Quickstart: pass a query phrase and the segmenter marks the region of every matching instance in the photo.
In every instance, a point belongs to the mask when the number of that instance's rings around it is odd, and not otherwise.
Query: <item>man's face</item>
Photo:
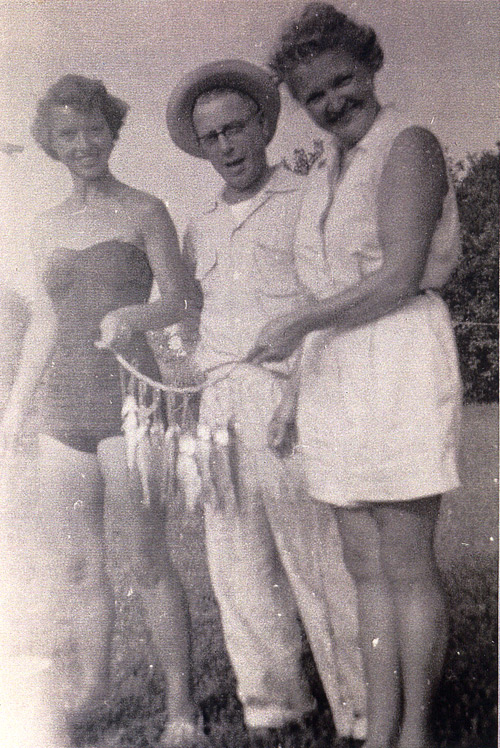
[[[204,96],[198,99],[193,110],[193,123],[203,153],[231,189],[240,197],[253,190],[267,170],[266,153],[266,123],[255,102],[233,91],[228,91],[212,96]]]

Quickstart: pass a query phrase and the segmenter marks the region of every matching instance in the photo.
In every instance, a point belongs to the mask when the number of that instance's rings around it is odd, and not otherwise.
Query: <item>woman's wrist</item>
[[[116,314],[118,321],[127,326],[132,332],[137,331],[145,331],[164,328],[181,321],[185,314],[174,311],[169,303],[166,303],[162,298],[154,301],[141,303],[120,308],[110,314]]]
[[[323,327],[331,321],[326,319],[331,317],[331,313],[325,306],[323,302],[315,299],[308,299],[305,305],[294,312],[289,317],[290,321],[289,326],[291,332],[299,337],[304,337],[315,330]]]

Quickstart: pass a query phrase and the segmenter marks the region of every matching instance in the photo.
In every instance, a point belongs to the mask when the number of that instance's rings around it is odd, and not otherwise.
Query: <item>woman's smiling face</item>
[[[108,163],[114,144],[113,136],[101,111],[97,108],[90,111],[81,111],[68,106],[53,106],[51,113],[51,146],[59,161],[68,168],[73,177],[85,180],[92,180],[100,178],[108,172]]]
[[[348,149],[353,147],[368,131],[376,118],[379,108],[374,89],[374,74],[367,66],[357,60],[348,52],[340,47],[326,50],[310,61],[301,63],[288,75],[288,82],[294,96],[305,109],[313,121],[320,127],[336,136],[342,145]]]

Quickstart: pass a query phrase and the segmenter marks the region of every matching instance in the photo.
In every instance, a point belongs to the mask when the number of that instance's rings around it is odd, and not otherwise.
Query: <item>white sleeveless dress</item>
[[[311,492],[316,499],[340,506],[353,506],[368,502],[404,501],[439,494],[459,486],[456,455],[460,416],[461,388],[453,330],[446,305],[434,290],[444,284],[459,257],[459,227],[455,197],[450,187],[444,202],[443,213],[434,234],[420,294],[399,310],[376,321],[343,333],[330,329],[309,334],[304,349],[298,412],[298,430]],[[311,177],[310,203],[306,196],[297,233],[296,262],[301,280],[319,297],[331,296],[360,281],[364,276],[381,268],[384,259],[377,232],[377,189],[390,148],[399,133],[411,125],[389,107],[382,109],[371,129],[351,153],[349,162],[337,179],[327,212],[316,206],[316,217],[312,212],[314,193],[325,180],[320,171],[329,167],[323,162]]]

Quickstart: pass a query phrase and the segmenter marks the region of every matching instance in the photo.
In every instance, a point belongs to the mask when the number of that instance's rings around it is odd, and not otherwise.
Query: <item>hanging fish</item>
[[[127,463],[129,470],[133,470],[135,463],[137,440],[138,422],[138,412],[139,408],[134,395],[129,393],[125,395],[121,412],[122,422],[122,430],[125,436],[126,444]]]
[[[159,500],[158,464],[155,453],[154,445],[159,424],[159,417],[154,418],[161,404],[159,392],[140,380],[138,386],[139,404],[137,416],[138,422],[136,456],[136,460],[142,487],[142,495],[141,504],[150,505],[154,499]]]
[[[178,443],[178,453],[176,470],[176,474],[179,481],[179,485],[183,493],[187,510],[191,512],[195,510],[200,498],[202,488],[202,484],[197,465],[194,457],[196,449],[196,441],[193,435],[189,433],[183,433],[179,436]]]
[[[198,424],[197,431],[195,458],[197,463],[202,484],[202,502],[211,506],[215,511],[219,511],[223,508],[213,482],[210,467],[211,452],[213,447],[210,428],[204,424]]]
[[[210,467],[212,479],[218,495],[219,503],[223,510],[228,509],[234,512],[238,512],[238,498],[232,470],[230,453],[231,443],[230,430],[227,428],[219,428],[215,431],[213,441],[213,448],[211,452]]]
[[[176,423],[169,426],[165,432],[163,443],[162,459],[161,463],[162,467],[161,499],[164,504],[173,500],[176,493],[177,483],[176,468],[178,452],[178,438],[180,430]]]
[[[161,409],[161,400],[156,400],[155,407],[152,416],[151,424],[149,430],[152,448],[153,452],[158,459],[158,464],[161,464],[161,455],[162,455],[165,430]]]
[[[150,474],[152,462],[152,453],[147,424],[143,424],[138,427],[137,434],[136,455],[136,463],[140,478],[142,490],[142,495],[140,503],[148,507],[151,503]]]

